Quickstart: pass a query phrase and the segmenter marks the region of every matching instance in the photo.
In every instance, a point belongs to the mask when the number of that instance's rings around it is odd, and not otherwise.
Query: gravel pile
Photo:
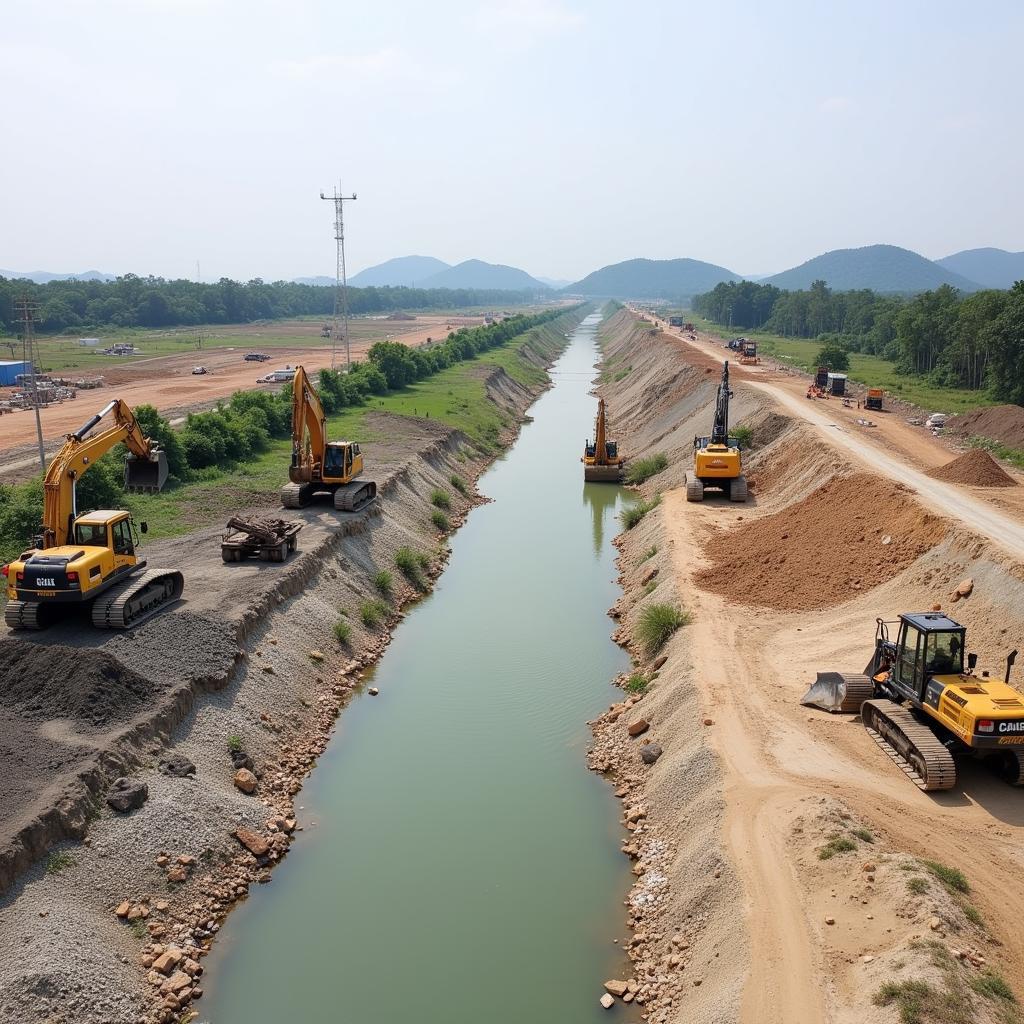
[[[1017,486],[1017,482],[1002,469],[989,453],[982,449],[976,448],[968,451],[945,465],[929,472],[929,476],[943,481],[968,485],[992,487],[1010,487]]]

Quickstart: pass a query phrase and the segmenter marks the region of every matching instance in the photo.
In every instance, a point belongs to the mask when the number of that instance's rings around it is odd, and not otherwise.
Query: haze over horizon
[[[0,47],[0,82],[11,102],[0,119],[10,152],[0,169],[4,208],[0,266],[21,270],[133,272],[171,277],[234,278],[286,279],[333,274],[332,209],[318,197],[339,179],[360,198],[345,209],[349,272],[414,252],[456,263],[471,257],[521,267],[531,274],[573,280],[623,259],[693,257],[743,273],[773,274],[831,249],[890,242],[935,258],[982,245],[1024,250],[1024,215],[1016,199],[1024,145],[1012,130],[1021,97],[1015,44],[1024,26],[1024,10],[1006,0],[980,0],[967,16],[952,0],[840,3],[824,12],[809,0],[784,0],[770,9],[746,0],[707,5],[659,2],[629,10],[605,0],[443,2],[428,8],[403,0],[344,10],[318,0],[238,2],[231,0],[101,0],[91,6],[59,0],[10,9]]]

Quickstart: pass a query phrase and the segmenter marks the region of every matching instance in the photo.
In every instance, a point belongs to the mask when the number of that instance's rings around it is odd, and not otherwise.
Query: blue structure
[[[30,372],[31,364],[23,361],[6,361],[0,360],[0,386],[9,387],[14,387],[17,383],[16,379],[17,375]]]

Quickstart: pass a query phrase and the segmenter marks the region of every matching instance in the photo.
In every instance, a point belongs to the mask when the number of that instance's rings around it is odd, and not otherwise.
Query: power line
[[[340,193],[340,181],[330,197],[321,192],[320,199],[334,202],[335,208],[336,271],[336,282],[332,333],[332,370],[336,366],[336,341],[339,331],[339,316],[342,320],[346,359],[346,371],[351,369],[349,337],[349,315],[347,291],[347,280],[345,260],[343,208],[346,201],[354,201],[358,198],[355,193],[347,196]]]

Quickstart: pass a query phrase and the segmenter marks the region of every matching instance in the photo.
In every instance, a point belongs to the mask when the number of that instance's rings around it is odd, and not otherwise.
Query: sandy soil
[[[862,670],[872,647],[875,617],[947,603],[961,578],[972,577],[976,590],[953,608],[985,666],[1001,674],[1000,658],[1024,636],[1021,519],[973,489],[938,484],[915,467],[949,460],[948,449],[904,425],[891,427],[890,441],[908,431],[917,443],[904,460],[891,445],[855,430],[835,407],[804,399],[805,383],[776,378],[767,366],[735,375],[734,421],[752,425],[755,440],[745,468],[758,482],[754,499],[742,508],[716,500],[689,505],[680,486],[695,433],[708,431],[721,353],[705,341],[692,346],[634,326],[624,312],[606,334],[605,358],[627,351],[633,368],[624,381],[604,389],[614,429],[629,455],[665,450],[671,466],[643,488],[663,492],[663,504],[623,538],[620,563],[626,594],[618,609],[620,638],[630,641],[646,601],[680,601],[694,617],[662,651],[667,658],[630,720],[641,710],[664,753],[652,768],[640,768],[614,711],[594,727],[610,774],[630,779],[629,800],[645,805],[644,829],[674,850],[665,867],[666,891],[658,908],[637,920],[645,933],[645,956],[656,962],[697,901],[706,914],[698,929],[689,928],[684,972],[701,971],[699,989],[667,983],[649,1007],[654,1022],[891,1022],[897,1008],[874,1006],[872,996],[886,979],[931,978],[928,936],[960,954],[965,946],[983,949],[979,971],[994,963],[1012,985],[1024,977],[1024,944],[1018,926],[1024,903],[1019,882],[1024,834],[1024,792],[1006,787],[976,763],[962,764],[957,788],[945,794],[924,795],[881,753],[856,719],[805,709],[797,703],[818,669]],[[810,608],[790,612],[721,596],[699,585],[700,574],[714,567],[708,547],[726,528],[755,541],[761,518],[789,517],[793,542],[801,548],[802,510],[831,478],[858,473],[909,484],[922,525],[930,513],[944,517],[946,535],[888,574],[863,573],[864,589],[849,589],[844,572],[884,564],[871,547],[845,552],[835,585]],[[861,873],[862,863],[906,857],[931,859],[964,870],[985,925],[978,928],[932,884],[916,898],[889,868]],[[821,814],[863,825],[875,842],[852,840],[856,850],[822,863],[817,855],[830,826]],[[999,1009],[965,995],[974,1021],[988,1020]],[[709,882],[704,864],[718,852],[726,864]],[[802,555],[826,564],[831,552],[808,545]],[[872,527],[885,527],[888,505],[881,499]],[[766,530],[764,556],[774,555],[779,539]],[[727,948],[731,973],[712,969]],[[693,769],[709,754],[716,772]],[[837,535],[847,509],[835,508]]]

